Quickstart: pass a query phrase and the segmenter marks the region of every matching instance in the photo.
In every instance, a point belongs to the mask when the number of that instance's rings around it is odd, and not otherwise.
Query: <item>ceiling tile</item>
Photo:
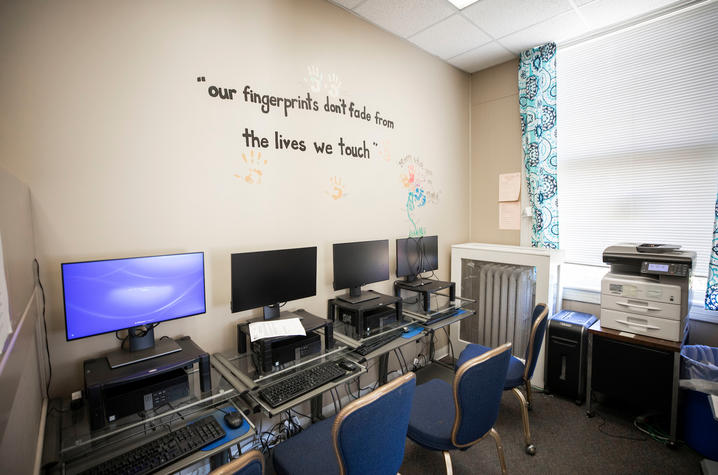
[[[516,54],[509,51],[494,41],[449,59],[449,63],[467,72],[472,73],[504,62],[516,57]]]
[[[477,27],[460,15],[455,15],[409,38],[410,41],[430,53],[445,59],[452,57],[477,47],[490,41],[491,39]]]
[[[572,8],[569,0],[483,0],[462,10],[462,14],[495,38],[500,38],[570,10]]]
[[[445,0],[369,0],[359,5],[354,11],[373,23],[397,35],[405,38],[414,34],[429,26],[442,20],[458,11]]]
[[[597,0],[578,8],[583,15],[592,29],[596,29],[605,27],[631,19],[679,2],[680,0],[631,0],[630,2],[618,0]]]
[[[570,11],[500,39],[499,43],[514,53],[519,53],[524,50],[550,42],[558,42],[577,37],[587,32],[588,29],[575,11]]]
[[[329,0],[330,2],[341,6],[348,9],[352,9],[362,2],[364,0]]]

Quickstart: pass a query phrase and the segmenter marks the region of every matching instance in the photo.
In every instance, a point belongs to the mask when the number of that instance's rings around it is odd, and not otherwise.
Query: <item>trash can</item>
[[[681,350],[681,375],[680,386],[682,390],[681,409],[681,418],[683,429],[683,439],[691,447],[704,456],[712,460],[718,460],[718,348],[700,345],[685,345]]]

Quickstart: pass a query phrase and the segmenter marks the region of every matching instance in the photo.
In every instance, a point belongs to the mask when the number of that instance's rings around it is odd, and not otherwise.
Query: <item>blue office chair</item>
[[[279,475],[290,474],[396,474],[402,463],[408,422],[416,383],[414,373],[410,372],[380,387],[374,391],[350,403],[335,416],[312,425],[300,433],[275,447],[273,451],[274,468]]]
[[[442,380],[435,379],[417,387],[413,402],[407,437],[426,448],[443,452],[448,475],[452,473],[450,450],[466,450],[484,438],[487,434],[492,436],[496,445],[502,472],[507,473],[502,444],[498,433],[493,427],[497,417],[502,393],[511,355],[511,343],[507,343],[464,362],[457,370],[452,385]]]
[[[513,394],[518,398],[521,405],[526,452],[531,455],[535,455],[536,449],[531,440],[528,415],[531,405],[532,394],[530,380],[533,374],[544,337],[547,319],[548,309],[546,304],[540,303],[535,306],[532,315],[532,322],[530,336],[525,356],[525,363],[512,355],[509,365],[508,373],[504,385],[504,390],[512,390]],[[457,362],[457,368],[464,362],[489,351],[489,348],[478,344],[469,344],[461,353]],[[518,387],[525,385],[527,395],[525,398]]]
[[[212,471],[209,475],[264,475],[264,458],[261,452],[257,450],[251,450],[241,455],[241,456],[227,464],[223,465]]]

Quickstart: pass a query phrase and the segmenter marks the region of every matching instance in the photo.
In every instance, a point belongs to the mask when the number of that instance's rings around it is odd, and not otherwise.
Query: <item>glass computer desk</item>
[[[432,311],[424,311],[422,302],[410,302],[402,307],[400,319],[393,321],[360,335],[346,322],[339,320],[333,322],[331,342],[327,343],[323,329],[314,330],[324,337],[320,352],[297,358],[292,361],[273,368],[269,371],[263,371],[251,351],[240,354],[234,351],[213,354],[212,364],[233,386],[245,404],[255,412],[262,412],[270,418],[308,401],[311,403],[311,418],[315,421],[322,418],[322,394],[367,373],[367,361],[378,358],[378,385],[386,384],[388,374],[388,358],[390,353],[427,335],[431,336],[430,347],[433,355],[433,332],[474,314],[471,305],[474,301],[460,298],[450,301],[447,296],[438,296]],[[302,394],[274,407],[262,398],[261,391],[267,387],[290,379],[293,375],[328,361],[348,360],[355,365],[355,369],[338,378],[315,387]],[[426,323],[437,314],[450,310],[457,310],[458,314],[434,323]],[[372,349],[364,354],[357,353],[358,347],[373,345]]]
[[[211,369],[212,390],[202,392],[200,388],[200,376],[196,366],[187,371],[189,387],[188,396],[147,411],[123,417],[96,430],[91,430],[88,403],[84,403],[81,407],[72,410],[69,398],[54,399],[49,403],[42,463],[46,473],[76,474],[116,456],[121,455],[154,439],[178,429],[194,421],[216,413],[221,408],[225,410],[236,410],[244,417],[247,431],[223,441],[220,445],[210,444],[211,449],[202,449],[188,455],[153,473],[168,474],[177,472],[206,458],[224,454],[233,446],[254,435],[254,424],[243,415],[246,408],[235,388],[216,370]]]
[[[433,291],[431,296],[433,303],[427,312],[424,298],[403,299],[401,310],[401,320],[394,322],[390,322],[380,328],[372,330],[369,335],[360,337],[355,330],[348,323],[338,320],[334,322],[334,338],[353,349],[366,345],[374,346],[371,351],[363,355],[359,355],[352,351],[348,353],[348,358],[352,358],[361,363],[378,357],[378,382],[380,386],[387,382],[389,353],[429,335],[429,361],[433,362],[434,348],[434,334],[436,330],[447,328],[452,324],[457,322],[474,314],[474,300],[437,293],[446,287],[441,287]],[[399,336],[379,345],[374,345],[374,341],[380,341],[388,335]],[[456,314],[432,323],[433,318],[449,312]]]
[[[333,344],[323,346],[319,353],[303,357],[267,372],[259,371],[250,353],[240,354],[233,352],[215,353],[211,359],[212,390],[204,392],[200,391],[199,372],[195,369],[189,370],[189,396],[153,409],[122,418],[97,430],[90,430],[87,403],[77,409],[71,409],[69,399],[54,400],[50,403],[43,456],[43,465],[48,473],[60,473],[75,474],[143,444],[151,439],[173,431],[193,421],[214,413],[220,408],[232,407],[245,417],[250,430],[211,449],[197,451],[158,471],[164,474],[174,473],[203,459],[222,453],[234,445],[255,435],[254,426],[246,414],[260,412],[272,417],[308,401],[312,402],[312,419],[322,419],[322,394],[367,373],[367,361],[379,357],[378,384],[386,383],[388,364],[388,355],[393,351],[473,314],[469,300],[457,298],[453,301],[437,302],[431,311],[424,311],[420,302],[404,302],[401,319],[373,330],[370,335],[358,339],[345,334],[352,333],[342,322],[335,322]],[[259,395],[262,389],[291,377],[295,373],[327,361],[337,361],[342,359],[352,361],[357,366],[339,378],[317,387],[276,407],[272,407]],[[383,338],[390,334],[400,335],[362,356],[356,352],[357,348]],[[427,326],[427,320],[436,314],[451,309],[465,310],[458,314]]]
[[[260,392],[271,385],[287,381],[296,374],[327,362],[347,359],[351,361],[350,354],[352,348],[338,340],[335,340],[328,345],[323,345],[318,353],[297,358],[292,361],[273,368],[269,371],[262,371],[259,367],[251,352],[240,354],[234,351],[229,352],[215,353],[212,359],[212,364],[215,369],[225,375],[225,379],[231,381],[243,401],[255,412],[261,411],[269,417],[273,417],[307,401],[312,401],[312,419],[321,418],[321,395],[326,392],[366,372],[366,366],[359,364],[352,370],[347,370],[345,375],[321,385],[315,387],[275,407],[271,405],[261,397]]]

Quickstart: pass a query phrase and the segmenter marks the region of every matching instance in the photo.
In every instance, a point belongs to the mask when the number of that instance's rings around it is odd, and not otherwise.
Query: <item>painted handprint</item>
[[[422,207],[426,204],[427,198],[424,189],[418,186],[414,190],[414,191],[409,193],[411,199],[416,207]]]
[[[263,167],[267,164],[267,160],[261,158],[261,152],[257,152],[256,158],[255,155],[254,150],[251,150],[248,159],[245,153],[242,153],[242,158],[248,169],[246,175],[235,174],[234,176],[249,184],[261,184],[263,175]]]
[[[383,141],[379,143],[379,154],[380,158],[387,162],[391,162],[391,155],[390,151],[389,146],[390,145],[388,141]]]
[[[403,185],[403,186],[408,188],[410,185],[414,183],[415,179],[415,171],[414,166],[415,165],[411,164],[408,167],[408,173],[406,174],[401,174],[401,178]]]
[[[337,200],[345,196],[345,186],[341,178],[335,176],[330,179],[330,191],[324,192],[329,195],[333,200]]]
[[[323,75],[320,71],[319,66],[307,66],[308,73],[308,77],[305,77],[305,82],[308,85],[311,92],[318,93],[321,91],[323,82]]]
[[[340,93],[340,90],[342,83],[338,76],[333,73],[326,75],[326,79],[324,82],[324,87],[328,95],[332,97],[339,97]]]

